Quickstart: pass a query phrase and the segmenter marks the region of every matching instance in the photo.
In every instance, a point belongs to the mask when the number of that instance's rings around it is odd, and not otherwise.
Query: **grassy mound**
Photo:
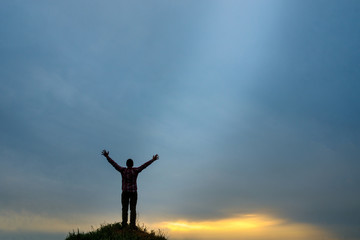
[[[77,232],[73,231],[73,232],[69,234],[65,240],[167,240],[164,235],[164,234],[159,231],[157,234],[153,231],[148,232],[146,228],[144,227],[131,228],[127,226],[128,227],[122,227],[120,223],[110,224],[102,225],[99,229],[86,233],[80,233],[79,230]]]

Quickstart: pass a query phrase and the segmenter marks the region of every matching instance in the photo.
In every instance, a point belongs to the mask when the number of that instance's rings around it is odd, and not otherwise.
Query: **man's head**
[[[132,159],[128,159],[126,163],[126,164],[128,168],[132,168],[134,164]]]

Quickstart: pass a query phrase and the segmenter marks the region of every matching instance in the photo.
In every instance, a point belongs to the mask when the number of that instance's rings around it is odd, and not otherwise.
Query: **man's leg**
[[[131,210],[130,217],[130,225],[131,227],[135,227],[136,225],[136,212],[137,196],[137,192],[133,192],[132,194],[131,192],[130,199],[130,212]]]
[[[127,192],[122,192],[121,198],[122,206],[122,226],[126,226],[127,225],[128,215],[129,196],[129,193]]]

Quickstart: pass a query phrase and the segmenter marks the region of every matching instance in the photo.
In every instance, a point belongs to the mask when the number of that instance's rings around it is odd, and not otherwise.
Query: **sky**
[[[178,1],[153,0],[149,1],[53,1],[37,0],[33,1],[3,0],[0,5],[0,238],[4,240],[38,239],[60,240],[73,230],[87,231],[102,224],[121,221],[121,176],[100,153],[105,148],[117,163],[124,166],[126,159],[133,158],[136,167],[149,160],[157,153],[161,158],[140,174],[138,180],[139,198],[137,207],[139,223],[154,229],[162,229],[171,239],[258,240],[360,239],[360,147],[360,1],[325,0],[305,1],[300,0]]]

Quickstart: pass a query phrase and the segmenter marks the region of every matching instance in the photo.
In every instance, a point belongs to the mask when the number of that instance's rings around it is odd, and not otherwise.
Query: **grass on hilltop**
[[[101,225],[100,229],[93,230],[87,233],[82,233],[78,230],[77,232],[73,231],[74,232],[68,234],[67,238],[64,240],[168,240],[160,230],[156,233],[152,229],[149,233],[145,227],[139,227],[139,226],[134,229],[128,226],[122,227],[120,223],[115,223],[113,224],[109,224]]]

